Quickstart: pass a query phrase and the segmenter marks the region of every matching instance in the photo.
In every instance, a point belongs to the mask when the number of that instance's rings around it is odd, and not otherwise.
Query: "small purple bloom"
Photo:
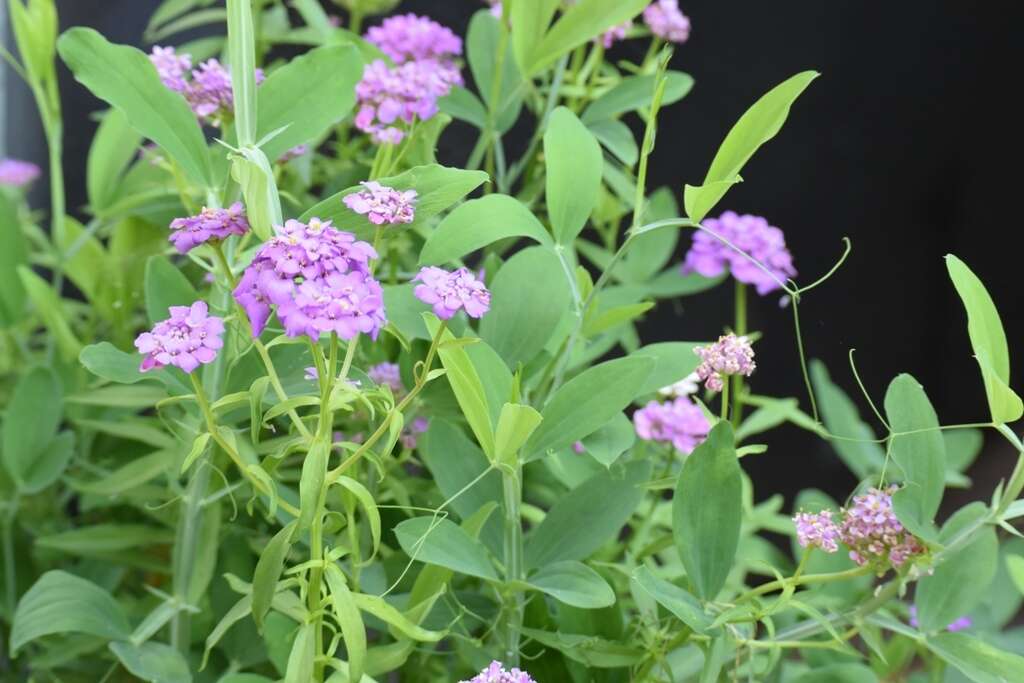
[[[479,318],[490,309],[490,293],[482,282],[477,279],[467,268],[463,267],[451,272],[435,267],[424,267],[413,280],[421,283],[414,288],[414,295],[423,302],[432,305],[435,313],[441,320],[451,319],[461,307],[470,317]]]
[[[493,661],[490,665],[479,673],[478,675],[467,681],[461,681],[458,683],[536,683],[528,673],[517,668],[507,671],[499,661]]]
[[[973,627],[973,620],[967,616],[961,616],[946,626],[946,630],[950,632],[955,632],[967,629]],[[917,615],[917,610],[916,605],[909,606],[909,624],[915,628],[919,628],[920,624]]]
[[[452,87],[464,83],[456,65],[427,59],[403,63],[392,68],[382,60],[376,60],[365,66],[363,77],[356,87],[356,94],[359,107],[354,120],[355,128],[372,135],[375,141],[382,144],[396,144],[404,138],[405,133],[397,124],[401,122],[411,124],[415,119],[426,120],[431,118],[438,112],[437,99],[449,93]]]
[[[629,30],[634,25],[630,19],[620,24],[610,28],[602,34],[601,39],[602,44],[605,49],[611,48],[615,42],[625,39]]]
[[[387,17],[381,25],[369,28],[365,35],[366,40],[378,47],[396,63],[401,64],[409,61],[431,59],[440,61],[447,60],[462,53],[462,40],[448,28],[426,17],[409,14]]]
[[[171,234],[169,238],[179,252],[183,254],[211,239],[223,240],[232,235],[244,235],[250,228],[241,202],[236,202],[226,209],[213,209],[204,207],[199,215],[174,219],[170,224]]]
[[[223,319],[208,315],[208,305],[200,300],[189,306],[173,306],[169,308],[170,318],[156,324],[151,331],[140,334],[135,341],[135,347],[145,356],[139,370],[143,372],[173,364],[189,374],[201,364],[211,363],[216,357],[218,351],[223,345],[221,337],[224,331]]]
[[[374,383],[380,386],[388,386],[391,390],[393,395],[397,396],[406,392],[401,380],[400,369],[397,364],[388,362],[382,362],[369,368],[367,375]]]
[[[721,336],[717,342],[705,347],[696,347],[694,351],[702,360],[696,371],[698,378],[705,383],[705,387],[711,391],[722,391],[725,376],[734,375],[750,376],[756,368],[753,350],[747,338],[730,334]]]
[[[670,443],[681,453],[688,454],[705,439],[710,429],[710,424],[700,407],[687,397],[679,397],[672,401],[661,403],[652,400],[645,406],[634,413],[633,420],[636,433],[643,440],[664,443]]]
[[[400,440],[402,444],[403,448],[410,450],[415,449],[418,443],[418,436],[426,432],[429,426],[428,421],[422,417],[417,417],[409,424],[404,427],[400,435]]]
[[[403,223],[411,223],[414,219],[417,194],[415,190],[400,191],[373,181],[361,182],[363,190],[344,196],[343,201],[346,206],[356,213],[367,216],[370,222],[376,225]]]
[[[191,57],[187,54],[178,55],[173,47],[154,46],[149,58],[155,67],[165,87],[178,92],[185,92],[188,85],[186,77],[191,67]]]
[[[279,163],[286,163],[291,160],[304,155],[309,152],[309,146],[305,144],[300,144],[285,151],[278,160]]]
[[[571,447],[573,452],[578,455],[585,453],[586,449],[582,441],[577,440],[573,443]]]
[[[702,223],[707,230],[700,230],[694,233],[691,247],[686,256],[682,268],[684,274],[695,272],[707,277],[714,277],[729,271],[737,281],[755,286],[759,294],[763,295],[780,288],[780,283],[796,275],[792,255],[787,249],[783,232],[778,228],[770,225],[765,218],[748,214],[740,215],[727,210],[717,219],[707,219]],[[715,233],[729,242],[743,253],[738,252],[707,231]]]
[[[304,368],[304,379],[308,381],[315,382],[319,382],[319,374],[318,369],[314,366],[309,366]]]
[[[503,14],[503,3],[499,0],[488,0],[490,7],[489,11],[491,15],[498,19],[501,19]]]
[[[643,15],[644,20],[654,35],[669,42],[682,43],[686,42],[689,37],[691,26],[689,18],[680,11],[677,0],[655,0],[644,10]]]
[[[843,510],[844,519],[840,525],[840,539],[851,549],[849,555],[854,562],[862,566],[870,564],[885,568],[890,564],[898,568],[914,555],[922,554],[924,549],[916,538],[904,528],[895,515],[892,505],[892,494],[896,489],[895,485],[883,490],[871,488],[864,494],[854,497],[852,506]]]
[[[832,519],[832,510],[823,510],[818,513],[797,513],[793,518],[797,533],[798,542],[803,548],[816,547],[828,553],[833,553],[837,551],[840,534],[839,528]]]
[[[37,179],[41,172],[40,167],[33,163],[16,159],[8,158],[0,159],[0,185],[21,188],[31,183]]]

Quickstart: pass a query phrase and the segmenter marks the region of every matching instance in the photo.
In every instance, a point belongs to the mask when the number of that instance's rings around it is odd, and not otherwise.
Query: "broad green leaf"
[[[546,346],[571,304],[572,296],[559,260],[549,248],[532,247],[520,251],[502,265],[490,284],[491,309],[480,322],[480,336],[496,350],[512,369],[520,362],[529,363]]]
[[[21,598],[14,614],[10,636],[10,649],[15,654],[25,644],[46,635],[68,633],[83,633],[114,640],[127,638],[131,632],[128,622],[120,607],[110,594],[91,582],[60,570],[51,570],[42,575],[36,582]]]
[[[458,207],[445,217],[437,227],[428,237],[420,256],[420,265],[437,265],[457,260],[469,253],[502,239],[517,237],[526,237],[545,245],[551,244],[551,237],[533,214],[519,201],[506,195],[492,194],[479,199],[471,200]]]
[[[642,395],[654,392],[661,388],[671,385],[695,372],[700,360],[694,350],[701,343],[697,342],[661,342],[642,347],[633,353],[633,357],[648,357],[654,359],[655,364],[647,381],[638,393]]]
[[[630,111],[646,111],[652,103],[656,76],[651,74],[626,77],[587,106],[582,115],[581,120],[588,125],[604,120],[608,120]],[[663,107],[678,101],[685,97],[693,87],[694,81],[690,74],[670,70],[665,73],[666,84],[661,103]]]
[[[585,559],[603,545],[617,536],[645,495],[644,487],[650,474],[651,466],[648,461],[636,461],[623,466],[600,472],[557,501],[538,526],[527,537],[525,550],[527,568],[540,568],[559,561]]]
[[[277,590],[278,581],[284,568],[285,562],[292,543],[292,537],[297,523],[293,522],[281,528],[262,549],[253,575],[251,612],[258,630],[262,631],[264,620],[270,608]]]
[[[139,371],[140,357],[134,354],[125,353],[106,341],[84,347],[79,355],[79,359],[83,366],[96,376],[104,379],[123,384],[132,384],[148,378],[154,378],[153,374],[147,375]]]
[[[687,457],[679,477],[673,500],[673,535],[677,551],[697,595],[705,601],[713,600],[722,588],[734,561],[739,539],[742,514],[742,492],[741,471],[736,456],[731,425],[723,420],[713,427],[706,440]]]
[[[283,683],[308,683],[313,680],[314,660],[317,654],[316,649],[316,625],[310,622],[300,626],[293,642],[288,659]]]
[[[534,76],[577,47],[599,36],[608,29],[636,17],[648,4],[647,0],[581,0],[568,8],[554,24],[529,50],[529,58],[524,61],[523,72],[526,76]],[[520,29],[515,20],[521,14],[513,13],[513,36]],[[533,28],[543,28],[535,23]]]
[[[628,357],[605,362],[588,369],[567,382],[555,392],[541,412],[544,421],[532,435],[524,448],[524,454],[540,455],[547,452],[568,446],[598,430],[630,404],[633,399],[641,393],[655,366],[655,360],[642,357]]]
[[[350,680],[358,681],[362,678],[367,650],[366,632],[360,612],[348,587],[346,577],[336,564],[330,564],[324,576],[330,591],[332,610],[341,629],[347,653]]]
[[[39,316],[55,340],[64,358],[70,361],[77,357],[83,346],[72,330],[69,324],[63,301],[55,294],[50,284],[26,266],[17,266],[17,272],[22,285]]]
[[[1024,596],[1024,556],[1018,555],[1008,555],[1005,559],[1008,572],[1013,584],[1020,593]]]
[[[976,637],[960,633],[941,633],[925,640],[927,647],[940,658],[960,671],[976,683],[1005,683],[1021,680],[1021,673],[1024,669],[1024,657],[997,648]]]
[[[522,73],[528,76],[533,76],[528,70],[536,47],[545,34],[552,19],[560,4],[560,0],[525,0],[511,3],[505,14],[516,29],[511,32],[511,40],[516,61]]]
[[[487,11],[478,11],[472,16],[466,35],[466,52],[469,64],[477,90],[489,110],[494,111],[494,122],[498,131],[504,133],[515,123],[520,111],[525,90],[522,86],[522,77],[514,59],[512,44],[508,45],[503,60],[499,92],[493,93],[498,56],[496,46],[501,45],[500,22]]]
[[[144,53],[132,47],[112,44],[91,28],[75,27],[65,32],[57,42],[60,55],[79,81],[97,96],[123,112],[134,129],[158,144],[184,171],[197,184],[207,187],[214,185],[207,144],[195,116],[182,96],[168,89],[162,84],[155,68]]]
[[[492,581],[498,580],[498,576],[489,558],[485,547],[456,524],[442,517],[425,516],[413,518],[400,523],[394,528],[394,532],[403,551],[414,560],[447,568],[459,573]]]
[[[581,562],[569,560],[547,564],[527,579],[529,585],[555,598],[561,602],[572,606],[587,609],[593,609],[610,606],[615,603],[615,594],[605,580],[595,571]]]
[[[120,193],[120,182],[126,169],[135,159],[142,136],[133,129],[123,111],[115,108],[107,111],[102,120],[90,146],[87,161],[87,192],[92,212],[101,215]]]
[[[946,255],[946,263],[949,275],[966,309],[968,318],[968,331],[974,353],[981,369],[993,422],[1006,423],[1017,421],[1024,413],[1024,404],[1019,396],[1009,387],[1010,375],[1010,363],[1006,337],[999,315],[994,303],[980,279],[973,273],[963,261],[952,255]]]
[[[36,544],[40,547],[73,555],[88,556],[95,556],[113,552],[155,545],[166,545],[173,541],[174,535],[171,531],[151,526],[140,524],[102,523],[37,537]]]
[[[6,245],[0,251],[0,326],[7,327],[19,322],[24,316],[26,307],[26,293],[19,276],[19,268],[28,266],[28,250],[16,206],[5,193],[0,192],[0,244]]]
[[[356,605],[361,610],[369,613],[392,627],[395,632],[414,640],[422,642],[436,642],[446,635],[442,632],[429,630],[419,626],[383,599],[377,596],[356,593],[352,596]]]
[[[529,406],[509,403],[505,403],[502,408],[495,432],[495,459],[497,463],[513,464],[517,463],[517,454],[519,449],[526,441],[542,420],[541,416],[536,410]]]
[[[625,165],[631,167],[636,164],[639,158],[639,147],[629,126],[619,120],[605,119],[585,124],[588,130],[592,133],[602,146]]]
[[[902,511],[901,521],[915,532],[932,526],[941,501],[945,485],[945,444],[935,412],[922,386],[910,375],[900,374],[890,384],[885,397],[884,406],[893,435],[890,445],[890,456],[902,471],[904,487],[894,495],[898,515]],[[900,436],[902,432],[916,432]],[[902,505],[897,499],[903,499]]]
[[[695,222],[701,221],[732,185],[740,180],[739,172],[758,148],[777,134],[788,116],[791,105],[819,73],[812,71],[806,71],[797,74],[777,86],[764,95],[742,115],[723,141],[701,186],[685,186],[684,203],[688,217]]]
[[[521,630],[524,636],[547,648],[559,651],[568,658],[583,665],[589,669],[609,668],[614,669],[634,666],[647,654],[645,650],[623,642],[613,641],[596,636],[546,631],[525,627]]]
[[[818,667],[811,671],[794,679],[792,683],[877,683],[879,679],[872,669],[862,664],[848,663],[850,664],[831,664],[826,666]]]
[[[710,627],[712,621],[705,613],[698,600],[686,590],[656,576],[646,567],[639,567],[633,574],[631,578],[633,583],[657,602],[667,609],[695,632],[702,633]]]
[[[20,489],[24,489],[31,479],[32,469],[37,460],[43,457],[43,449],[50,445],[56,436],[62,416],[62,392],[59,380],[53,371],[43,366],[36,366],[21,376],[6,407],[2,439],[2,461],[5,469]]]
[[[316,48],[292,60],[280,68],[273,71],[257,89],[256,98],[259,113],[256,140],[261,140],[278,130],[284,128],[261,146],[263,150],[272,162],[293,146],[317,140],[349,114],[355,102],[355,86],[363,75],[363,62],[357,49],[350,45],[330,45]]]
[[[66,469],[73,455],[75,440],[75,432],[67,430],[59,433],[47,444],[23,474],[23,478],[19,487],[24,494],[37,494],[58,480]]]
[[[223,616],[212,629],[206,639],[200,670],[205,669],[209,656],[213,649],[220,641],[232,626],[243,619],[251,613],[252,595],[247,593],[241,597]]]
[[[170,306],[190,306],[200,298],[197,292],[179,268],[175,267],[165,256],[152,256],[146,263],[145,277],[146,309],[150,321],[154,323],[168,319]]]
[[[310,447],[302,465],[302,471],[299,485],[300,505],[300,516],[297,521],[299,531],[303,531],[309,528],[313,520],[321,500],[330,452],[330,444],[321,439],[316,439]]]
[[[996,573],[999,557],[997,536],[993,527],[985,526],[975,532],[975,537],[955,554],[934,569],[934,573],[919,580],[915,597],[921,631],[928,632],[941,630],[957,619],[968,614],[988,593],[989,587]],[[946,522],[939,537],[940,543],[947,543],[955,537],[965,528],[977,522],[986,512],[984,505],[975,503],[960,510]]]
[[[10,13],[12,31],[24,65],[30,79],[40,86],[54,79],[54,54],[58,23],[54,0],[11,0],[6,4]]]
[[[162,643],[154,642],[147,642],[136,645],[128,642],[111,642],[108,647],[116,655],[126,670],[138,678],[151,683],[190,683],[192,679],[189,664],[176,649]]]
[[[108,497],[120,495],[140,486],[167,472],[173,459],[179,456],[176,452],[158,451],[149,455],[132,459],[125,465],[104,475],[96,480],[87,482],[72,482],[72,486],[79,491],[99,496]]]
[[[116,420],[96,420],[76,419],[75,422],[79,427],[147,444],[159,449],[170,449],[175,447],[178,443],[175,437],[156,425],[154,419],[140,418]]]
[[[550,115],[543,138],[544,154],[547,169],[546,182],[546,202],[556,241],[569,246],[584,227],[597,202],[604,162],[599,144],[593,135],[567,107],[557,107]]]
[[[863,480],[881,471],[885,460],[885,453],[872,429],[862,421],[852,400],[831,380],[824,364],[817,360],[812,360],[810,364],[810,373],[824,424],[830,434],[840,437],[831,441],[832,446],[846,465],[858,479]]]
[[[583,335],[589,339],[632,321],[655,306],[653,302],[648,302],[633,303],[620,306],[615,306],[596,313],[591,308],[586,314],[582,331]]]
[[[582,440],[585,452],[607,468],[611,466],[619,457],[635,443],[636,437],[632,421],[622,412],[613,417],[603,426]]]
[[[487,112],[484,105],[476,95],[466,88],[457,86],[453,88],[448,95],[438,99],[437,103],[441,112],[459,120],[469,123],[482,131],[487,128]]]

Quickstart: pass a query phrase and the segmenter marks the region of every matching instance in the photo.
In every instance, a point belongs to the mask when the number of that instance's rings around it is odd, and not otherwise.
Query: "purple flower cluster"
[[[171,234],[169,238],[179,252],[183,254],[211,239],[224,240],[230,235],[243,235],[250,229],[242,204],[237,202],[226,209],[204,207],[199,215],[174,219],[170,224]]]
[[[644,20],[653,34],[659,38],[670,42],[683,43],[688,40],[691,26],[689,18],[680,11],[677,0],[655,0],[644,10],[643,15]]]
[[[401,64],[409,61],[430,60],[441,62],[448,61],[462,53],[462,40],[448,28],[426,17],[410,13],[388,17],[380,25],[369,28],[364,36],[367,41],[375,45],[396,63]]]
[[[36,164],[30,162],[9,158],[4,158],[0,160],[0,186],[23,187],[31,183],[39,177],[41,170]]]
[[[467,681],[461,681],[458,683],[536,683],[528,673],[517,668],[507,671],[499,661],[493,661],[490,665],[479,673],[478,675]]]
[[[837,551],[840,538],[839,528],[832,519],[832,510],[823,510],[818,513],[808,513],[802,512],[795,515],[793,519],[796,527],[798,542],[802,547],[817,547],[828,553],[833,553]]]
[[[424,120],[432,118],[438,111],[437,99],[448,94],[453,86],[462,85],[462,77],[456,67],[432,60],[410,61],[391,68],[382,60],[376,60],[365,67],[363,77],[355,89],[359,106],[354,123],[359,130],[371,134],[378,143],[396,144],[404,138],[405,132],[395,124],[400,121],[410,125],[415,119]]]
[[[615,42],[625,39],[628,31],[634,25],[630,19],[620,24],[610,28],[602,34],[601,39],[602,44],[605,49],[611,48]]]
[[[695,348],[694,352],[702,359],[696,371],[699,380],[704,382],[707,389],[711,391],[722,391],[725,376],[734,375],[750,376],[756,368],[753,350],[750,343],[746,337],[738,337],[734,334],[722,335],[717,342],[708,346]]]
[[[482,282],[475,277],[471,271],[464,267],[451,272],[435,267],[424,267],[413,280],[421,283],[414,288],[414,296],[433,307],[434,312],[441,320],[451,319],[461,307],[470,317],[479,318],[490,309],[490,293]]]
[[[177,54],[175,48],[171,47],[154,46],[149,58],[156,69],[165,87],[175,91],[184,93],[188,87],[187,75],[192,66],[190,54]]]
[[[359,333],[368,333],[375,339],[380,329],[386,324],[382,289],[370,273],[369,262],[378,255],[369,243],[356,240],[353,234],[335,229],[328,221],[313,218],[306,224],[293,219],[276,228],[276,235],[261,247],[234,290],[234,296],[247,313],[255,337],[262,333],[274,305],[288,336],[308,336],[315,340],[323,333],[335,332],[343,339],[352,339]]]
[[[173,306],[169,308],[170,318],[156,324],[151,331],[140,334],[135,341],[136,348],[145,355],[139,370],[143,372],[173,364],[189,374],[201,364],[211,363],[216,357],[218,351],[223,345],[221,337],[224,331],[223,319],[208,315],[208,305],[200,300],[189,306]]]
[[[219,126],[224,116],[233,112],[233,93],[230,74],[217,59],[210,59],[190,71],[191,81],[187,78],[191,64],[191,57],[186,54],[178,55],[173,48],[156,46],[149,56],[165,86],[184,95],[193,111],[200,120],[215,126]],[[265,79],[262,70],[257,68],[255,73],[257,84]]]
[[[305,144],[300,144],[285,151],[278,160],[278,163],[286,163],[296,158],[306,154],[309,150],[309,146]]]
[[[702,230],[694,234],[691,248],[686,255],[683,267],[683,273],[695,272],[707,277],[714,277],[728,271],[740,282],[755,285],[758,293],[763,295],[780,288],[780,283],[796,275],[792,255],[787,249],[783,233],[779,228],[770,225],[765,218],[748,214],[740,215],[727,210],[717,219],[706,219],[702,224],[708,231]],[[712,232],[734,245],[736,250],[708,232]]]
[[[842,540],[850,549],[849,557],[859,565],[875,564],[884,566],[889,564],[898,568],[911,557],[925,551],[918,540],[904,528],[895,515],[892,504],[892,494],[897,488],[892,486],[884,490],[871,488],[864,494],[854,497],[852,507],[843,510],[844,518],[839,528]]]
[[[680,452],[688,454],[705,439],[710,429],[710,425],[701,408],[687,397],[679,397],[672,401],[662,403],[652,401],[634,413],[633,418],[636,433],[642,440],[670,443]]]
[[[403,428],[399,438],[403,448],[410,450],[415,449],[418,443],[418,437],[428,430],[429,424],[426,418],[418,417]]]
[[[415,190],[400,191],[388,186],[384,186],[375,181],[360,182],[364,189],[348,195],[343,198],[345,205],[353,211],[362,215],[366,215],[370,222],[376,225],[403,223],[411,223],[414,219],[417,194]]]
[[[946,626],[946,630],[950,632],[955,632],[967,629],[973,627],[973,620],[967,616],[961,616]],[[917,629],[920,625],[917,615],[917,609],[915,605],[909,606],[909,624]]]
[[[376,384],[380,386],[388,386],[391,390],[393,395],[398,396],[406,392],[401,380],[400,368],[397,364],[388,362],[382,362],[369,368],[367,372],[368,377]]]

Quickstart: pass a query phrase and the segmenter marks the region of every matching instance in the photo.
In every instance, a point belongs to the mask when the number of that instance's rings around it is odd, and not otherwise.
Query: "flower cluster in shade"
[[[688,454],[707,437],[710,427],[710,423],[700,407],[686,396],[662,403],[653,400],[634,413],[633,420],[636,433],[643,440],[672,444],[680,453]]]
[[[219,349],[223,347],[222,336],[225,326],[221,318],[209,315],[206,302],[198,301],[189,306],[173,306],[169,308],[170,318],[157,323],[150,332],[139,334],[134,343],[139,352],[145,355],[139,370],[143,372],[171,365],[190,373],[202,364],[211,363],[216,357]]]
[[[655,0],[643,12],[644,21],[655,36],[667,41],[677,43],[683,43],[688,40],[691,26],[689,18],[680,11],[677,0]]]
[[[601,39],[602,46],[606,49],[611,48],[615,42],[625,39],[629,30],[634,25],[630,19],[624,22],[610,28],[602,34]]]
[[[956,632],[973,627],[973,620],[967,616],[961,616],[946,626],[945,629],[950,632]],[[918,618],[916,605],[909,606],[909,621],[910,625],[916,628],[920,626]]]
[[[209,59],[192,70],[191,57],[187,54],[178,54],[173,47],[155,46],[149,56],[165,87],[180,93],[185,97],[193,111],[200,120],[219,127],[224,116],[233,113],[234,100],[230,74],[217,59]],[[256,83],[262,82],[265,78],[261,69],[255,69]]]
[[[746,337],[730,334],[720,336],[718,341],[708,346],[696,347],[693,351],[702,359],[696,371],[698,379],[704,383],[706,388],[711,391],[719,391],[723,389],[726,376],[737,375],[750,376],[756,368],[753,350],[749,341]]]
[[[19,187],[23,187],[33,182],[39,177],[41,170],[36,164],[26,161],[9,158],[4,158],[0,160],[0,185],[4,186]]]
[[[345,196],[343,201],[347,207],[356,213],[367,216],[368,220],[375,225],[405,223],[410,223],[414,220],[417,195],[415,190],[400,191],[388,186],[384,186],[375,181],[365,181],[360,183],[363,189]]]
[[[764,295],[780,288],[783,281],[796,275],[792,256],[786,246],[784,235],[780,229],[770,225],[765,218],[748,214],[740,215],[727,210],[718,219],[706,219],[703,223],[705,230],[696,231],[682,267],[684,274],[697,273],[706,277],[716,277],[728,271],[737,281],[755,286],[758,294]]]
[[[275,228],[275,235],[259,249],[234,290],[234,297],[247,313],[255,337],[262,332],[274,306],[287,336],[308,336],[316,341],[321,334],[333,332],[343,339],[351,339],[361,332],[375,338],[386,322],[381,285],[370,275],[370,261],[378,257],[371,244],[357,240],[351,233],[338,230],[327,221],[311,218],[307,224],[293,219]]]
[[[490,309],[490,293],[484,284],[470,271],[464,267],[450,272],[440,268],[431,266],[422,268],[413,280],[419,283],[414,289],[415,297],[432,306],[435,314],[442,320],[450,319],[462,308],[470,317],[479,318]]]
[[[913,557],[924,553],[924,548],[916,537],[904,528],[893,511],[892,496],[897,487],[891,486],[885,489],[872,488],[863,494],[854,497],[852,506],[840,510],[841,519],[838,523],[832,519],[832,512],[827,510],[817,513],[798,513],[794,518],[798,541],[802,547],[816,547],[830,553],[838,551],[838,541],[849,547],[849,557],[860,566],[870,565],[882,569],[892,566],[898,568]]]
[[[405,394],[405,388],[402,382],[401,377],[400,369],[397,364],[389,362],[383,362],[370,367],[367,372],[368,377],[379,386],[388,386],[394,396],[399,396]]]
[[[171,234],[169,238],[179,253],[186,253],[195,247],[212,239],[223,240],[232,235],[243,235],[250,229],[243,206],[239,201],[226,208],[203,208],[198,215],[174,219],[170,224]]]
[[[479,673],[478,675],[467,681],[461,681],[458,683],[537,683],[528,673],[517,668],[506,670],[500,662],[496,661],[492,661],[490,665]]]

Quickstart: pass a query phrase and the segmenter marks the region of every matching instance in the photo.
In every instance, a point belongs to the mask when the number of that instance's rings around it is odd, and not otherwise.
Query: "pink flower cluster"
[[[369,368],[367,372],[368,377],[376,384],[380,386],[388,386],[395,397],[405,393],[405,389],[402,383],[400,369],[397,364],[388,362],[382,362]]]
[[[838,524],[833,520],[831,511],[826,510],[816,514],[798,513],[794,518],[799,544],[804,547],[817,547],[829,553],[838,551],[837,539],[850,548],[849,557],[860,566],[870,565],[883,569],[890,566],[898,568],[911,558],[924,552],[924,548],[915,536],[905,529],[894,514],[891,497],[897,487],[891,486],[883,490],[872,488],[865,493],[854,497],[852,506],[841,510],[842,520]]]
[[[507,671],[499,661],[493,661],[490,665],[479,673],[478,675],[467,681],[461,681],[458,683],[536,683],[528,673],[517,668]]]
[[[208,315],[208,305],[200,300],[189,306],[173,306],[169,308],[170,318],[156,324],[151,331],[140,334],[135,341],[136,348],[145,355],[139,370],[143,372],[173,364],[189,374],[201,364],[211,363],[216,357],[218,351],[223,345],[221,337],[224,331],[223,319]]]
[[[708,277],[714,277],[720,275],[728,270],[737,281],[756,286],[758,294],[763,295],[780,288],[780,283],[796,275],[792,255],[787,249],[783,232],[778,228],[770,225],[765,218],[748,214],[740,215],[727,210],[717,219],[707,219],[702,223],[707,230],[696,231],[682,268],[684,273],[695,273]],[[714,236],[720,236],[736,247],[736,250]]]
[[[348,208],[361,215],[366,215],[370,222],[376,225],[403,223],[410,223],[414,220],[417,195],[415,190],[400,191],[388,186],[384,186],[375,181],[366,181],[361,183],[363,190],[344,196],[343,201]]]
[[[398,144],[404,137],[405,133],[395,122],[410,124],[416,119],[425,120],[432,118],[438,111],[437,99],[448,94],[453,86],[462,85],[462,76],[456,68],[431,60],[410,61],[391,68],[382,60],[376,60],[365,67],[363,78],[355,88],[359,107],[354,123],[359,130],[371,134],[378,143]]]
[[[33,163],[16,159],[8,158],[0,159],[0,185],[21,188],[31,183],[37,179],[41,172],[40,167]]]
[[[335,332],[343,339],[351,339],[360,333],[368,333],[375,339],[380,329],[386,324],[381,286],[370,274],[369,263],[378,256],[372,246],[357,239],[350,233],[337,230],[328,222],[313,218],[306,224],[293,219],[276,228],[276,235],[262,246],[245,272],[234,292],[235,298],[246,311],[256,337],[263,331],[274,305],[288,336],[308,336],[315,340],[323,333]]]
[[[441,320],[451,319],[460,309],[464,309],[469,317],[479,318],[490,309],[490,293],[482,282],[475,277],[467,268],[463,267],[451,272],[435,267],[423,267],[413,281],[421,282],[414,288],[414,295],[423,302],[432,305],[434,312]]]
[[[448,28],[427,17],[410,13],[388,17],[380,25],[369,28],[364,36],[367,41],[375,45],[396,63],[400,64],[410,61],[426,60],[447,61],[462,53],[462,40]]]
[[[172,232],[169,238],[180,254],[186,253],[195,247],[212,239],[223,240],[232,235],[244,235],[250,228],[241,202],[236,202],[226,209],[215,208],[213,209],[204,207],[199,215],[174,219],[169,226]]]
[[[677,0],[655,0],[644,10],[643,15],[644,20],[653,34],[659,38],[670,42],[681,43],[688,41],[691,26],[689,18],[680,11]]]
[[[602,44],[605,49],[611,48],[615,42],[625,39],[628,31],[633,25],[633,21],[629,20],[610,28],[602,34],[601,39]]]
[[[192,66],[190,54],[177,54],[175,48],[171,47],[154,46],[149,56],[151,63],[155,66],[163,84],[168,88],[175,91],[184,93],[188,86],[187,75]]]
[[[711,391],[721,391],[724,386],[724,377],[731,375],[750,376],[756,368],[753,350],[750,343],[746,337],[738,337],[734,334],[722,335],[717,342],[708,346],[695,348],[694,352],[702,359],[696,371],[699,380],[704,382],[707,389]]]
[[[190,71],[191,81],[187,78],[191,64],[191,57],[186,54],[178,55],[173,48],[156,46],[149,56],[165,86],[184,95],[193,111],[202,122],[217,126],[221,125],[223,117],[233,112],[233,93],[230,74],[217,59],[210,59]],[[262,70],[257,68],[255,73],[257,84],[265,79]]]
[[[634,413],[633,418],[636,433],[642,440],[666,443],[670,443],[680,452],[688,454],[705,439],[710,429],[710,424],[700,407],[687,397],[680,397],[664,403],[652,401]]]

